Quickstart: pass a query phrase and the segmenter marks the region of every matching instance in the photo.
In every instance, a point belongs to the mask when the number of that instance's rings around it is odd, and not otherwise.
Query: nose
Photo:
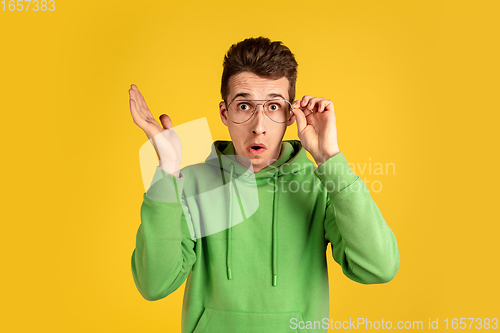
[[[265,120],[266,116],[263,105],[259,103],[256,107],[255,116],[253,120],[252,118],[252,132],[258,135],[264,134],[266,133]]]

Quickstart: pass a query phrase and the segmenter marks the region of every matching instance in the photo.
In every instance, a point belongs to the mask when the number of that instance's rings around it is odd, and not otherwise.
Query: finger
[[[136,93],[138,92],[138,88],[135,84],[131,84],[131,88],[130,89],[132,96],[134,96],[134,98],[136,98],[138,97]],[[138,104],[137,105],[137,107],[139,107],[142,105]],[[140,102],[136,99],[136,101],[137,103]]]
[[[132,116],[139,116],[139,115],[136,104],[133,98],[132,94],[130,94],[129,99],[130,108]]]
[[[300,107],[306,107],[310,100],[311,98],[312,100],[313,96],[308,95],[304,95],[300,103]]]
[[[333,111],[333,102],[330,100],[324,99],[320,102],[320,106],[318,110],[319,112],[326,111]]]
[[[135,123],[140,126],[144,125],[145,121],[145,120],[140,112],[138,111],[136,102],[132,99],[129,99],[130,108],[132,117],[133,117],[134,123]]]
[[[132,86],[132,88],[135,98],[136,103],[137,102],[139,108],[144,109],[148,109],[144,99],[141,93],[138,88],[134,83]]]
[[[307,122],[306,117],[303,111],[299,108],[292,108],[292,112],[293,112],[295,116],[297,121],[297,126],[299,134],[301,132],[302,132],[307,125]]]
[[[297,100],[292,103],[292,107],[303,111],[305,116],[307,117],[308,115],[312,113],[311,111],[307,109],[307,105],[306,103],[304,107],[300,105],[302,105],[303,100]],[[309,97],[313,97],[311,96],[304,96],[304,98]]]
[[[142,116],[142,118],[147,120],[150,122],[155,121],[153,116],[150,110],[146,106],[145,108],[141,102],[140,103],[141,98],[139,95],[140,92],[135,89],[137,89],[136,85],[135,88],[131,90],[131,98],[135,101],[136,107],[138,111]]]
[[[325,111],[326,106],[328,105],[328,101],[327,100],[323,98],[324,99],[322,99],[317,103],[318,107],[318,112],[321,112]]]
[[[305,117],[309,116],[312,112],[313,111],[306,109],[308,108],[305,108],[302,110],[302,108],[300,109],[303,111],[303,112]]]
[[[319,97],[314,97],[316,98],[311,98],[306,106],[306,109],[311,110],[318,111],[319,109],[319,102],[325,98]]]
[[[130,99],[133,99],[135,101],[135,105],[138,112],[140,112],[141,106],[138,99],[137,93],[135,89],[131,88],[129,91]]]
[[[139,96],[139,98],[143,108],[147,109],[148,111],[149,109],[145,100],[141,92],[139,91],[138,90]]]
[[[150,122],[152,119],[149,115],[142,112],[141,111],[136,100],[131,98],[132,108],[136,116],[142,120],[147,121],[145,122]]]
[[[173,127],[173,124],[170,117],[166,114],[162,114],[159,118],[162,125],[164,129],[169,129]]]

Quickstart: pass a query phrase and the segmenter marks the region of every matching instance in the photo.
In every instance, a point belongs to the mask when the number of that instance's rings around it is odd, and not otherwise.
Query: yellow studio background
[[[402,266],[389,284],[365,286],[347,279],[328,251],[331,302],[330,319],[365,318],[372,321],[423,321],[426,330],[429,318],[440,320],[439,330],[445,330],[444,318],[500,318],[498,275],[499,235],[498,201],[499,49],[498,2],[494,1],[268,1],[237,2],[227,1],[55,1],[55,11],[12,11],[0,5],[2,145],[2,305],[0,331],[7,332],[179,332],[184,285],[167,298],[152,303],[143,299],[133,283],[130,262],[140,221],[140,208],[144,191],[139,163],[139,148],[148,140],[142,130],[133,123],[128,104],[128,89],[133,82],[142,91],[155,117],[167,112],[177,125],[206,116],[213,139],[231,139],[218,114],[223,57],[230,45],[248,37],[264,36],[283,41],[295,54],[299,65],[297,99],[307,94],[333,99],[337,121],[339,146],[356,173],[364,179],[389,226],[397,237]],[[368,171],[378,163],[395,165],[382,175]],[[284,139],[298,139],[295,123],[287,132]]]

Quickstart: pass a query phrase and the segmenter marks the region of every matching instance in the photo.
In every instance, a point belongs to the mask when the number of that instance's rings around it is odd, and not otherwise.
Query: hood
[[[231,216],[232,218],[232,209],[233,187],[238,201],[240,210],[244,221],[246,217],[236,183],[232,178],[237,178],[243,182],[251,177],[258,185],[267,184],[269,178],[273,179],[275,188],[279,188],[277,184],[279,177],[290,174],[294,175],[306,168],[315,166],[314,164],[307,156],[306,150],[302,146],[299,140],[283,140],[280,156],[275,162],[255,174],[250,166],[250,159],[245,159],[249,162],[242,164],[237,161],[234,147],[232,141],[222,141],[218,140],[213,143],[211,153],[205,162],[220,169],[224,186],[229,183],[229,222],[227,228],[227,245],[226,260],[227,278],[232,279],[231,255],[232,229]],[[279,198],[279,191],[274,191],[273,201],[272,224],[272,273],[271,280],[272,286],[277,286],[277,259],[278,255],[277,250],[278,239],[276,231],[278,222],[277,210]]]

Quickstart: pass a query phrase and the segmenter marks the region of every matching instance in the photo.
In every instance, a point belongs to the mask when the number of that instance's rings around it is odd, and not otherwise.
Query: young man
[[[326,250],[330,241],[334,258],[348,278],[363,284],[385,283],[393,279],[399,268],[399,253],[396,240],[361,178],[353,173],[338,145],[334,110],[332,100],[308,96],[294,102],[297,64],[291,51],[281,43],[261,37],[250,38],[231,46],[225,57],[221,88],[222,101],[219,105],[221,120],[228,128],[232,141],[215,141],[206,162],[178,170],[181,145],[173,132],[171,119],[166,114],[160,117],[163,128],[153,119],[142,95],[134,84],[129,91],[131,111],[135,123],[143,129],[152,141],[160,159],[152,185],[143,196],[140,225],[132,258],[132,274],[141,296],[150,301],[162,299],[176,290],[187,278],[183,305],[182,332],[246,332],[275,333],[295,331],[304,332],[326,332],[329,313],[329,297]],[[294,123],[296,118],[299,140],[282,141],[286,128]],[[306,149],[312,155],[318,167],[306,156]]]

